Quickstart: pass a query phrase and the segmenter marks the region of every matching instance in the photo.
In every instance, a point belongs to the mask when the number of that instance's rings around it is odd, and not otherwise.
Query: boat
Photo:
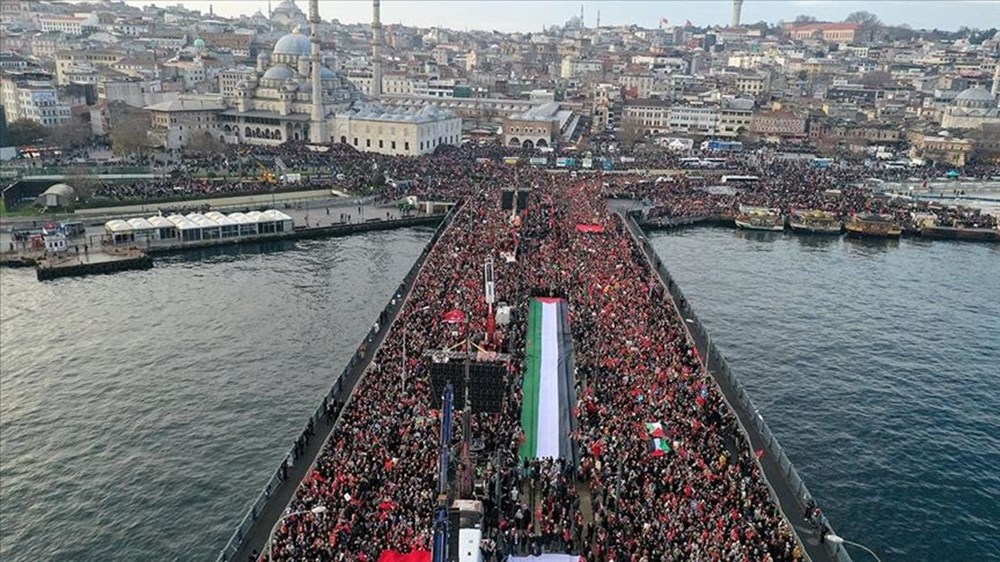
[[[747,207],[741,206],[739,214],[735,218],[736,227],[743,229],[769,231],[782,231],[784,228],[784,220],[779,210],[761,207]]]
[[[965,240],[972,241],[1000,241],[1000,229],[967,226],[963,225],[953,226],[925,225],[919,231],[920,236],[935,239]]]
[[[790,227],[795,232],[814,234],[840,234],[842,229],[842,223],[837,219],[835,214],[827,211],[817,210],[792,210],[790,217]]]
[[[894,222],[891,216],[874,214],[858,214],[852,216],[850,220],[844,225],[848,236],[861,237],[892,238],[897,238],[901,236],[902,232],[902,228]]]

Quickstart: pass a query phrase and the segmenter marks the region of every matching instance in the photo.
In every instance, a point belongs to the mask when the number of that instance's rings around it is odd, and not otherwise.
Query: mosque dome
[[[261,79],[268,80],[284,81],[293,78],[295,74],[293,70],[287,66],[282,64],[278,64],[273,66],[266,71]]]
[[[307,55],[311,54],[311,43],[309,37],[303,34],[297,29],[292,33],[283,36],[276,42],[272,51],[273,55],[292,55],[296,56]]]
[[[294,92],[298,91],[299,87],[298,83],[292,78],[290,78],[285,81],[283,85],[283,89],[287,92]]]
[[[336,79],[336,74],[329,69],[325,67],[321,67],[320,72],[321,80],[332,80]]]
[[[198,38],[194,40],[193,45],[196,49],[203,49],[206,47],[206,43],[202,38]]]
[[[962,91],[958,94],[954,100],[954,105],[958,107],[971,108],[991,108],[996,106],[996,100],[985,88],[979,87],[973,87]]]

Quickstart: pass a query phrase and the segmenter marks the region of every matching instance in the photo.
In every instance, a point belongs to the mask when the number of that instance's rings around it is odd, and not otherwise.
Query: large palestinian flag
[[[568,315],[568,305],[564,299],[540,298],[531,301],[528,317],[528,331],[526,343],[526,369],[523,385],[523,404],[521,420],[525,438],[520,450],[521,458],[564,458],[576,464],[575,448],[570,439],[570,433],[575,430],[576,421],[572,414],[575,403],[573,347]]]

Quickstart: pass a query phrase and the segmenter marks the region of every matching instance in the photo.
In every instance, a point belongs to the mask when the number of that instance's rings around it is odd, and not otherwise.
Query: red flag
[[[445,313],[442,318],[445,323],[465,323],[465,314],[460,310],[455,309]]]

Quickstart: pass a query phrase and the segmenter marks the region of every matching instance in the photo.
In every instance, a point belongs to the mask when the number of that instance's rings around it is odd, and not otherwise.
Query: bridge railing
[[[298,438],[303,439],[311,428],[317,426],[327,414],[326,405],[339,394],[344,385],[357,380],[367,364],[366,358],[374,352],[373,345],[381,340],[389,329],[392,320],[405,304],[405,297],[412,286],[424,262],[442,234],[452,221],[460,206],[456,205],[446,214],[444,219],[422,251],[383,311],[379,314],[377,323],[367,332],[362,342],[307,422]],[[231,537],[217,558],[217,562],[229,562],[239,551],[264,507],[272,497],[279,484],[283,482],[282,473],[297,462],[313,462],[308,458],[296,458],[294,444],[288,451],[242,519]]]
[[[722,352],[713,343],[711,337],[667,269],[637,224],[637,214],[629,213],[624,222],[638,242],[642,251],[665,285],[690,333],[694,344],[709,370],[727,397],[736,397],[736,402],[729,401],[731,407],[737,410],[738,418],[751,420],[749,427],[740,420],[740,424],[750,442],[762,444],[766,454],[777,463],[787,487],[794,494],[799,514],[804,513],[811,496],[805,484],[738,378],[734,374]],[[826,543],[826,550],[832,560],[839,562],[851,562],[851,558],[842,545]],[[765,471],[758,458],[757,463],[762,475]],[[773,483],[765,479],[774,494]]]

